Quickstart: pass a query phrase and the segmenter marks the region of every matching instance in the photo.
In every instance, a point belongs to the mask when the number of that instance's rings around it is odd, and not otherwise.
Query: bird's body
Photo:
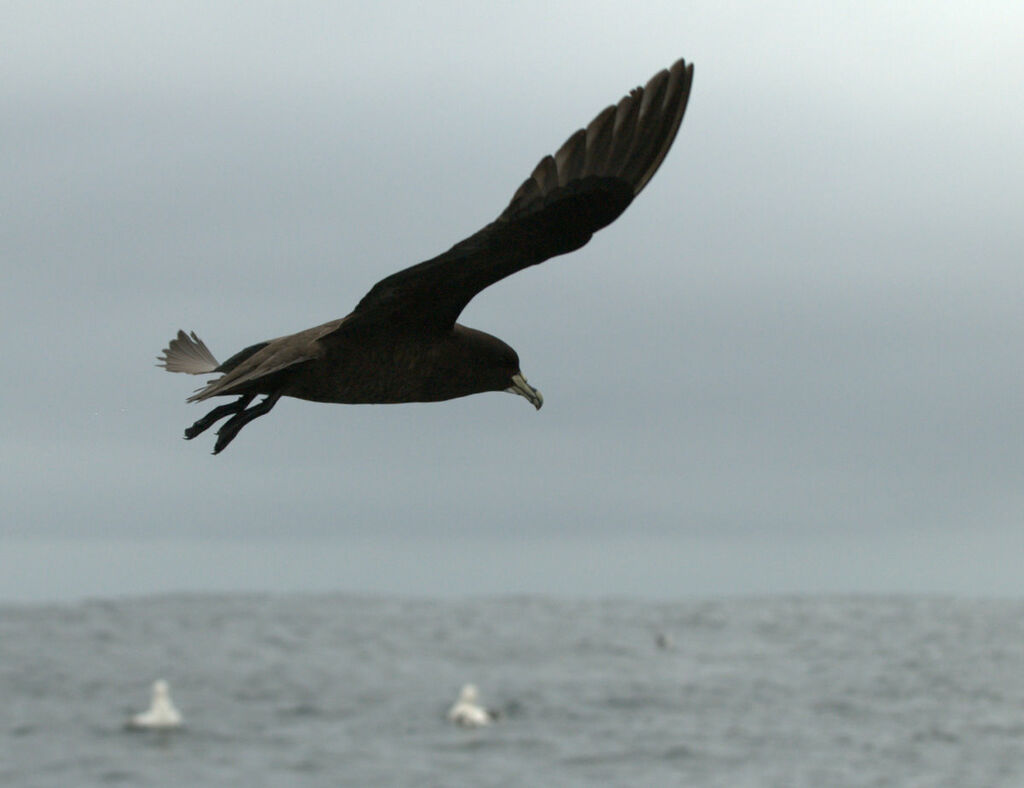
[[[479,692],[474,684],[466,684],[461,689],[459,696],[447,714],[448,720],[457,725],[468,728],[476,728],[490,725],[497,717],[497,713],[487,709],[479,704]]]
[[[182,716],[171,700],[169,692],[169,684],[164,680],[160,679],[153,683],[151,704],[148,710],[132,716],[127,724],[128,728],[136,730],[170,730],[180,727],[183,722]]]
[[[479,392],[476,383],[457,374],[477,354],[505,351],[510,363],[515,352],[495,337],[457,324],[449,332],[422,334],[413,332],[361,333],[350,336],[339,331],[343,318],[262,344],[235,366],[229,367],[230,361],[208,371],[222,371],[226,374],[190,399],[199,400],[224,393],[237,394],[246,393],[269,394],[277,390],[284,396],[319,402],[348,404],[422,402],[438,401]],[[288,374],[267,371],[280,365]]]
[[[195,437],[221,418],[229,417],[218,433],[214,454],[222,450],[249,421],[269,411],[281,396],[324,402],[354,404],[440,401],[488,391],[508,391],[525,397],[539,410],[544,398],[522,377],[517,353],[500,339],[455,322],[465,305],[482,289],[522,269],[584,246],[595,232],[615,220],[651,178],[669,150],[681,122],[689,96],[693,67],[681,60],[599,114],[588,127],[573,134],[554,156],[544,157],[498,219],[437,257],[390,275],[376,284],[348,316],[293,334],[253,345],[220,364],[196,335],[179,332],[159,360],[168,371],[221,375],[188,399],[196,402],[216,396],[236,396],[235,402],[215,408],[186,431],[186,438]],[[251,406],[258,394],[266,399]]]

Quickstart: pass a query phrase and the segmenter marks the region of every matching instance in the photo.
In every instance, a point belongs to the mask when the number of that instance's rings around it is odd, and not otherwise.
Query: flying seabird
[[[462,687],[457,700],[449,710],[447,716],[448,720],[460,726],[472,728],[486,726],[498,717],[498,713],[479,705],[479,695],[477,687],[473,684],[467,684]]]
[[[218,396],[236,396],[236,401],[216,407],[184,431],[187,439],[194,438],[222,418],[229,417],[218,431],[213,454],[221,452],[247,423],[271,410],[282,396],[329,403],[391,403],[440,401],[490,391],[505,391],[521,395],[539,410],[544,398],[523,376],[516,351],[498,338],[455,322],[475,294],[517,271],[583,247],[595,232],[614,221],[643,189],[660,166],[675,139],[690,93],[694,67],[681,59],[597,115],[588,126],[573,133],[554,156],[544,156],[497,219],[439,256],[392,274],[374,285],[348,316],[300,332],[251,345],[220,364],[196,334],[180,331],[157,360],[167,371],[197,374],[222,373],[187,399],[191,402]],[[265,398],[252,406],[258,394]]]
[[[152,696],[150,708],[146,711],[132,716],[127,724],[127,728],[139,730],[147,729],[164,730],[180,727],[183,721],[182,716],[170,699],[168,682],[160,678],[152,685]]]

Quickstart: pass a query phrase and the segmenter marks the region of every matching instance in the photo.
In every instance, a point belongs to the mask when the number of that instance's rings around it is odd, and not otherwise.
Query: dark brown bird
[[[682,120],[690,92],[694,67],[680,60],[602,112],[585,128],[571,135],[554,156],[545,156],[496,220],[437,257],[393,274],[375,284],[348,316],[294,334],[254,344],[219,364],[198,336],[180,331],[157,360],[169,371],[196,374],[223,373],[189,398],[190,403],[218,396],[237,396],[234,402],[216,407],[184,431],[189,440],[223,418],[230,417],[217,432],[214,454],[223,450],[246,424],[271,410],[281,396],[333,403],[388,403],[440,401],[495,390],[522,395],[539,410],[544,398],[523,377],[516,351],[498,338],[454,322],[470,300],[484,288],[524,268],[583,247],[595,232],[614,221],[648,183],[669,151]],[[266,395],[257,405],[250,405],[257,395]]]

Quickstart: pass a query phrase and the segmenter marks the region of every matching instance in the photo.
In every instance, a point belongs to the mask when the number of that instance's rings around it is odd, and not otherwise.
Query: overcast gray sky
[[[405,593],[717,594],[783,592],[1024,593],[1024,305],[1024,144],[1024,8],[1018,3],[622,3],[518,1],[505,3],[3,3],[0,36],[0,240],[4,358],[0,492],[0,599],[65,598],[171,590],[342,590]],[[546,402],[539,414],[522,400],[497,393],[432,405],[336,406],[285,400],[214,458],[211,434],[186,443],[181,431],[206,411],[183,400],[201,380],[158,370],[153,360],[178,328],[194,329],[221,359],[249,344],[342,316],[382,276],[437,254],[495,217],[536,162],[607,105],[681,56],[696,64],[694,91],[678,140],[658,174],[628,212],[581,251],[519,274],[476,297],[460,320],[509,341]]]

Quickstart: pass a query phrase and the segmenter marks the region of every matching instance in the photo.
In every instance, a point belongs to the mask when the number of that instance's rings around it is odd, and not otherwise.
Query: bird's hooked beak
[[[539,391],[529,385],[521,372],[516,372],[511,379],[512,385],[505,389],[506,392],[515,394],[525,397],[538,411],[543,404],[543,396]]]

